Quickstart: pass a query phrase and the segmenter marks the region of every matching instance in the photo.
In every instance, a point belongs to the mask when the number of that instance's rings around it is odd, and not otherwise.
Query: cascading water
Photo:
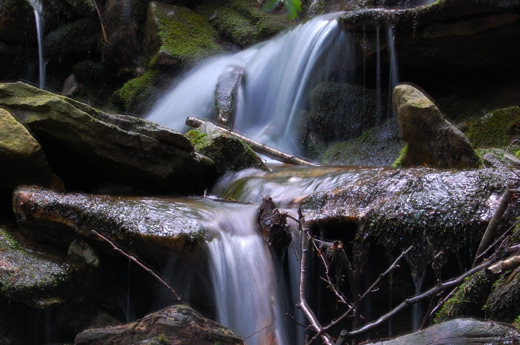
[[[36,25],[38,46],[38,53],[39,61],[38,59],[39,73],[39,86],[42,90],[45,86],[45,63],[43,57],[43,33],[44,27],[43,8],[41,0],[29,0],[33,7]]]
[[[147,117],[150,120],[183,131],[186,116],[205,118],[211,116],[215,101],[214,92],[218,77],[230,66],[237,66],[245,70],[245,80],[240,90],[235,123],[235,129],[252,138],[280,149],[299,154],[296,133],[298,117],[304,108],[311,88],[328,76],[341,55],[348,62],[351,42],[349,33],[342,30],[337,20],[340,14],[335,13],[318,17],[268,41],[257,45],[231,56],[222,57],[211,61],[189,73],[181,82],[160,101]]]

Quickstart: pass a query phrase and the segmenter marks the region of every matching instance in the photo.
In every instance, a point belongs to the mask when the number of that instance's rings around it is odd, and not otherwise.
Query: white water
[[[166,95],[157,104],[146,119],[183,131],[186,117],[191,116],[207,118],[213,114],[215,86],[218,78],[228,67],[239,66],[245,70],[245,78],[240,90],[234,129],[252,138],[282,150],[298,154],[297,124],[301,111],[305,108],[308,94],[313,86],[322,81],[331,73],[331,68],[340,56],[348,61],[349,48],[351,44],[350,35],[340,28],[337,19],[340,14],[335,13],[318,17],[270,40],[247,49],[234,55],[217,58],[192,71]]]
[[[279,266],[274,261],[266,243],[260,234],[256,220],[257,208],[253,205],[229,205],[215,213],[204,226],[213,233],[214,237],[208,242],[209,254],[209,262],[216,306],[217,321],[230,328],[237,334],[243,337],[249,337],[246,341],[248,345],[288,345],[293,343],[289,340],[296,338],[291,332],[286,313],[294,314],[294,305],[285,293]]]
[[[39,59],[38,63],[39,69],[39,86],[42,90],[45,86],[45,63],[43,57],[43,33],[44,27],[43,8],[41,0],[30,0],[31,5],[32,4],[34,11],[36,25],[38,45],[38,53]]]

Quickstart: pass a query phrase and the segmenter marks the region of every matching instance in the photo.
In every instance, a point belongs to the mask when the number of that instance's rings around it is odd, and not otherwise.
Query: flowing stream
[[[200,118],[211,117],[215,101],[214,92],[218,77],[228,68],[237,66],[245,70],[245,80],[238,92],[239,96],[235,121],[235,129],[251,138],[292,153],[299,153],[299,147],[296,136],[298,118],[307,101],[307,97],[312,87],[327,77],[340,57],[348,61],[352,43],[349,33],[342,30],[337,20],[341,13],[336,13],[318,17],[270,40],[256,45],[234,55],[217,58],[188,73],[183,80],[161,99],[147,117],[147,119],[178,130],[183,130],[186,116],[194,116]]]

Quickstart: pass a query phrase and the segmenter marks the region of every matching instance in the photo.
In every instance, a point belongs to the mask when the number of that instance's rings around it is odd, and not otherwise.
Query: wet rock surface
[[[503,324],[496,322],[486,322],[470,319],[459,319],[435,325],[424,330],[390,340],[372,343],[369,344],[388,345],[429,345],[452,344],[503,344],[514,343],[520,340],[520,331],[512,326],[507,324]]]
[[[126,325],[96,329],[90,329],[78,334],[74,342],[75,345],[119,345],[134,344],[169,344],[174,345],[189,344],[212,345],[216,344],[229,345],[243,345],[244,343],[242,339],[234,334],[228,329],[217,323],[205,318],[199,313],[187,306],[181,305],[169,307],[148,315],[137,321]]]
[[[170,199],[129,198],[113,196],[72,193],[58,193],[50,190],[34,187],[20,187],[15,191],[13,204],[15,214],[23,232],[29,237],[67,249],[74,239],[79,237],[104,242],[91,231],[94,230],[111,240],[123,245],[143,257],[155,261],[165,260],[173,252],[193,254],[204,241],[205,231],[200,221],[197,208],[190,205],[189,201],[180,202]],[[101,247],[109,254],[112,250],[105,243]]]
[[[76,301],[86,296],[87,291],[94,291],[93,270],[80,262],[67,258],[67,255],[50,247],[39,245],[29,240],[16,231],[16,227],[11,224],[1,223],[0,228],[0,287],[1,295],[14,301],[22,303],[37,309],[44,309]]]
[[[350,180],[345,179],[341,186],[323,193],[319,192],[309,195],[302,203],[302,210],[308,223],[319,229],[329,227],[333,229],[342,223],[348,229],[347,224],[361,225],[362,232],[355,235],[359,238],[374,238],[376,242],[388,248],[403,250],[414,244],[414,249],[408,255],[409,260],[420,266],[429,261],[440,250],[450,253],[472,253],[476,248],[488,223],[498,204],[501,194],[508,184],[514,181],[514,174],[505,170],[486,169],[462,171],[439,171],[427,169],[410,169],[404,170],[375,169],[349,172]],[[503,221],[504,226],[513,222],[517,215],[516,208],[512,206],[508,215]]]
[[[203,189],[204,177],[207,167],[199,161],[189,140],[180,133],[144,120],[124,115],[110,115],[68,98],[47,92],[19,82],[0,84],[0,105],[9,110],[17,120],[26,126],[36,135],[55,171],[63,180],[67,188],[89,190],[98,190],[104,186],[120,192],[143,191],[165,194],[176,192],[191,192]]]

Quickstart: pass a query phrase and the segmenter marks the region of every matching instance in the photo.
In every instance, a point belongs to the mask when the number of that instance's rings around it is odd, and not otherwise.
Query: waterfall
[[[273,260],[267,244],[262,237],[256,220],[257,212],[256,205],[231,205],[208,216],[206,227],[212,234],[212,238],[208,242],[210,271],[216,307],[216,320],[243,337],[248,337],[246,341],[250,345],[288,345],[295,336],[291,331],[290,319],[284,314],[288,312],[294,316],[294,304],[290,299],[290,291],[286,291],[287,287],[280,283],[284,281],[279,265]]]
[[[217,80],[227,67],[237,66],[245,71],[245,78],[240,88],[234,129],[252,138],[282,150],[298,154],[299,150],[297,134],[298,120],[306,104],[308,94],[314,85],[325,79],[331,72],[339,57],[349,53],[348,48],[351,44],[350,35],[342,29],[337,20],[341,13],[318,16],[307,23],[296,27],[266,42],[258,44],[234,55],[217,58],[192,71],[168,93],[160,100],[148,115],[147,119],[178,130],[184,130],[184,123],[187,116],[207,118],[212,115],[215,100],[214,93]]]
[[[33,7],[36,25],[38,46],[38,53],[39,61],[38,59],[39,73],[39,86],[42,90],[45,86],[45,63],[43,57],[43,33],[44,27],[43,8],[41,0],[29,0]]]

